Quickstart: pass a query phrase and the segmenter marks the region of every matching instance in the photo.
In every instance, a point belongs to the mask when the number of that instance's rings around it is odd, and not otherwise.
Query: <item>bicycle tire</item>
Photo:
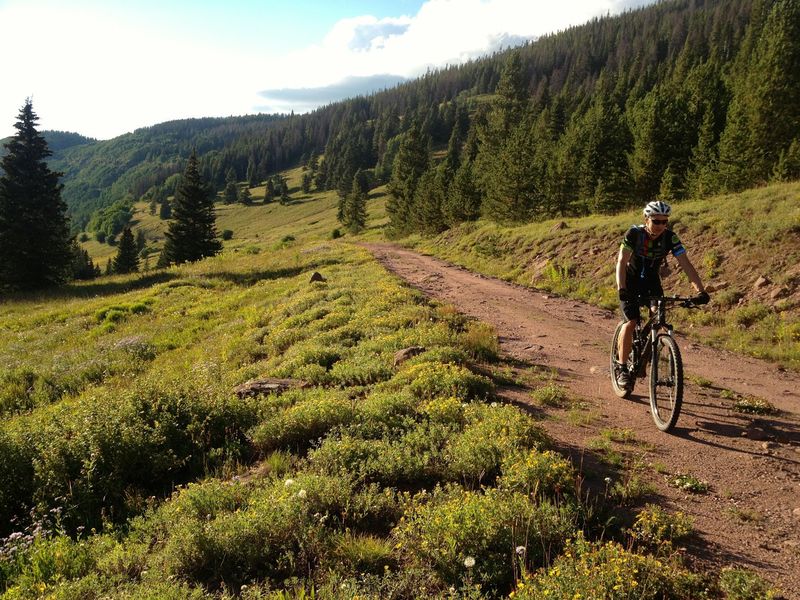
[[[610,377],[613,391],[619,398],[629,398],[633,391],[635,383],[633,374],[631,377],[631,381],[628,387],[622,387],[618,385],[616,376],[615,367],[617,361],[618,351],[618,345],[619,333],[625,322],[623,321],[617,325],[614,335],[610,355]]]
[[[681,354],[678,345],[672,337],[666,334],[660,334],[657,338],[653,352],[650,374],[650,403],[652,417],[658,429],[665,432],[671,430],[677,422],[681,408],[683,396],[683,370]]]

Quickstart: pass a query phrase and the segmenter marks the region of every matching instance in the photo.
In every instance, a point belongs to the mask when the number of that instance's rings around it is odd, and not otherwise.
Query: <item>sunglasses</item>
[[[651,219],[651,223],[655,225],[665,225],[668,223],[668,219]]]

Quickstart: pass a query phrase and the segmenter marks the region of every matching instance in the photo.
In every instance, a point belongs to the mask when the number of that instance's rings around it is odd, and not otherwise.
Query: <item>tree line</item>
[[[7,292],[37,290],[60,285],[72,279],[92,279],[101,273],[70,232],[66,205],[61,196],[63,185],[59,180],[62,174],[51,169],[47,161],[52,153],[45,138],[36,128],[38,118],[29,98],[20,111],[14,127],[18,131],[4,146],[5,151],[0,164],[0,291]],[[219,253],[222,244],[217,238],[212,190],[200,175],[197,158],[193,152],[178,185],[173,202],[173,217],[169,224],[159,262],[160,267],[196,260]],[[108,272],[129,273],[139,269],[139,249],[130,227],[123,230],[116,257],[109,264]]]

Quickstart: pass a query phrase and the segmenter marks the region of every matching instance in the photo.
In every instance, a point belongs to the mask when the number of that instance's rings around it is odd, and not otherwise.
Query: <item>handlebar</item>
[[[698,307],[707,303],[707,301],[702,303],[702,295],[698,295],[693,297],[671,296],[655,296],[641,297],[641,300],[651,303],[656,302],[675,303],[684,308],[700,308]]]

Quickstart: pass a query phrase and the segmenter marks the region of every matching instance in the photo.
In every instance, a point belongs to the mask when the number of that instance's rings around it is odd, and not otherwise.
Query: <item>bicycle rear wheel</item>
[[[619,333],[625,322],[620,322],[617,327],[614,334],[612,344],[610,355],[610,374],[613,392],[620,398],[628,398],[633,391],[634,385],[634,379],[635,375],[631,374],[631,382],[629,386],[625,387],[621,387],[617,382],[617,368],[618,346]]]
[[[662,431],[668,431],[674,427],[678,419],[682,403],[683,389],[683,371],[681,355],[676,342],[670,335],[660,334],[656,341],[650,375],[650,401],[652,417],[657,427]]]

